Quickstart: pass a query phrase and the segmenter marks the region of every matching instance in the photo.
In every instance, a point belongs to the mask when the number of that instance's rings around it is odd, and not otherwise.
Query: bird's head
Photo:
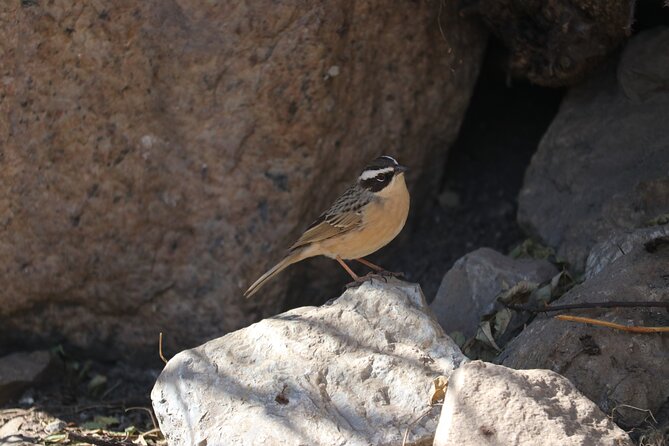
[[[377,158],[370,163],[362,172],[358,178],[358,184],[363,188],[369,191],[377,194],[381,194],[385,191],[391,190],[399,182],[404,182],[404,172],[408,169],[401,165],[392,157],[384,155]]]

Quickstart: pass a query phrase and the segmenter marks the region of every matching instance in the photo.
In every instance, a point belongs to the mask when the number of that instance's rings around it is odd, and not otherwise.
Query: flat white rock
[[[230,445],[265,444],[300,445],[401,445],[405,429],[419,416],[430,409],[430,384],[437,375],[448,375],[466,359],[452,340],[446,336],[431,314],[419,286],[392,279],[387,283],[378,279],[348,291],[329,305],[299,308],[262,321],[177,355],[171,359],[158,379],[151,396],[160,425],[170,445]],[[425,444],[432,441],[439,413],[434,407],[426,417],[411,426],[408,444]]]

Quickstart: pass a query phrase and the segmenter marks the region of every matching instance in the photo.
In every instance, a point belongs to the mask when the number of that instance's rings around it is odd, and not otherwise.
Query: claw
[[[385,280],[383,281],[387,281],[386,278],[378,274],[373,273],[369,273],[364,276],[360,277],[359,277],[355,280],[346,284],[343,289],[349,289],[357,287],[361,285],[366,281],[370,281],[375,278],[381,278]]]
[[[362,285],[363,281],[361,280],[359,281],[353,281],[348,283],[344,285],[344,291],[350,289],[355,288],[361,285]]]
[[[405,274],[401,272],[392,272],[383,270],[378,272],[370,272],[363,276],[359,277],[355,280],[346,284],[344,287],[344,290],[355,288],[363,284],[364,282],[373,280],[374,279],[382,279],[386,284],[388,281],[388,277],[406,278]]]
[[[406,279],[406,277],[405,273],[401,272],[395,272],[387,271],[383,270],[385,271],[380,271],[376,274],[381,276],[388,277],[394,277],[399,278]]]

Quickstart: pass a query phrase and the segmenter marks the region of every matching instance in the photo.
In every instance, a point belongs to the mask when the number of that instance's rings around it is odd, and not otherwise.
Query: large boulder
[[[586,257],[595,244],[609,237],[613,232],[637,227],[669,210],[669,133],[666,126],[669,106],[669,29],[661,28],[642,33],[632,39],[624,50],[616,71],[613,67],[570,91],[563,103],[557,116],[544,136],[527,172],[519,198],[518,218],[521,224],[552,247],[578,271],[584,270]]]
[[[572,381],[574,385],[620,425],[626,428],[638,426],[646,419],[648,411],[655,414],[669,397],[669,338],[662,334],[634,334],[609,328],[599,327],[538,316],[521,334],[509,343],[500,358],[503,365],[520,369],[546,368],[558,372]],[[619,301],[633,302],[648,301],[669,302],[669,282],[667,275],[669,260],[669,236],[646,241],[639,237],[632,237],[630,243],[625,243],[627,251],[587,281],[573,288],[554,303],[561,304]],[[666,311],[652,308],[600,308],[578,311],[578,315],[609,321],[625,325],[654,326],[666,325]]]
[[[529,258],[513,259],[489,248],[480,248],[459,259],[445,275],[440,286],[435,299],[430,306],[444,330],[449,333],[459,331],[469,338],[475,335],[482,316],[494,312],[499,306],[496,300],[500,293],[511,288],[519,282],[524,281],[539,283],[546,281],[559,272],[549,261]]]
[[[509,68],[512,74],[527,79],[536,84],[555,87],[575,84],[596,67],[610,53],[630,35],[634,18],[635,0],[584,0],[580,1],[562,0],[461,0],[464,12],[479,14],[485,23],[502,41],[509,51]]]
[[[605,445],[630,446],[634,444],[626,433],[615,424],[565,378],[549,370],[537,370],[517,371],[502,366],[475,361],[464,365],[454,372],[450,379],[433,446],[465,446],[498,445],[533,446],[542,444],[568,446]]]
[[[318,308],[308,307],[299,308],[262,321],[191,350],[183,351],[171,359],[160,376],[151,394],[154,409],[162,430],[171,445],[249,445],[254,444],[401,445],[406,428],[410,429],[409,444],[429,444],[436,428],[438,411],[430,407],[430,384],[436,376],[448,375],[466,359],[452,340],[446,336],[432,317],[419,287],[392,279],[387,283],[377,280],[346,292],[334,302]],[[428,414],[415,423],[411,423],[423,413]]]
[[[14,343],[52,345],[56,339],[107,357],[130,355],[154,358],[158,332],[165,332],[168,351],[191,346],[217,334],[242,327],[282,307],[285,276],[249,302],[241,298],[244,288],[280,257],[299,232],[354,179],[366,162],[382,153],[394,154],[413,169],[409,179],[417,203],[438,180],[448,145],[456,135],[476,77],[485,41],[485,32],[458,16],[449,2],[442,11],[435,2],[357,2],[350,0],[278,3],[270,0],[234,2],[168,0],[98,2],[57,0],[2,2],[1,16],[0,127],[0,350]]]
[[[614,234],[602,242],[595,245],[587,257],[585,274],[585,278],[589,279],[595,276],[609,265],[618,259],[626,255],[634,249],[647,243],[654,243],[655,240],[669,239],[669,225],[665,224],[635,230],[628,232]]]

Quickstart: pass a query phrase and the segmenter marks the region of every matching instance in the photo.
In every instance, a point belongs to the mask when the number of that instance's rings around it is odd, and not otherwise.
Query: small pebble
[[[56,420],[46,425],[48,426],[44,428],[45,433],[49,435],[55,434],[60,432],[64,430],[66,426],[65,422],[61,420]]]

